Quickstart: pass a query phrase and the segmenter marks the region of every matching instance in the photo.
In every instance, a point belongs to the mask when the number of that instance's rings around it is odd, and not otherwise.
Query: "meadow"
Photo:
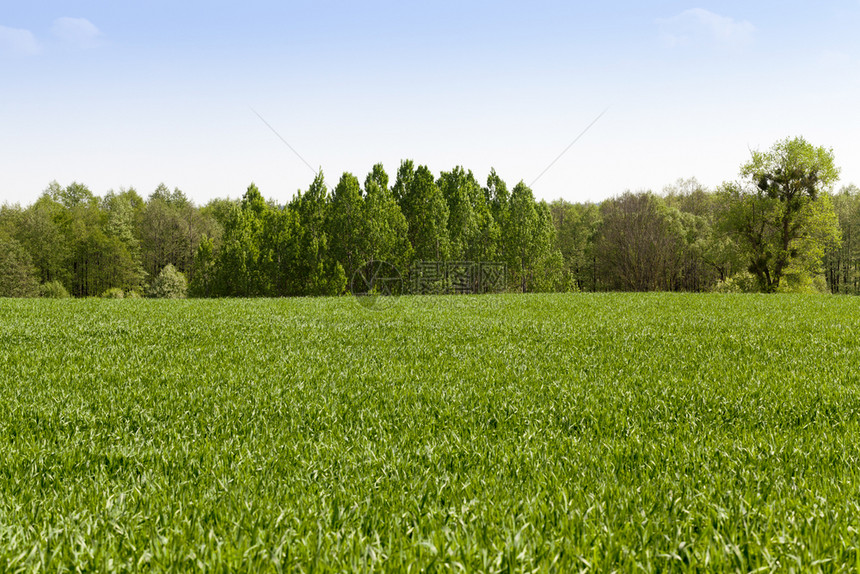
[[[0,300],[0,571],[399,571],[483,571],[858,571],[860,560],[860,298],[829,296],[703,295],[662,293],[404,297],[387,311],[370,311],[349,298],[258,300]]]

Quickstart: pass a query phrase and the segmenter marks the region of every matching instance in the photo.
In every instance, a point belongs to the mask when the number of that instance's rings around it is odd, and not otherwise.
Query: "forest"
[[[387,261],[405,272],[416,261],[465,261],[506,263],[508,290],[519,292],[582,291],[801,292],[860,293],[860,190],[853,184],[834,189],[840,174],[831,150],[814,146],[799,136],[778,141],[767,151],[753,151],[735,179],[710,190],[693,179],[680,180],[660,191],[628,191],[598,203],[539,202],[522,180],[511,188],[492,170],[483,183],[469,170],[459,166],[436,175],[426,166],[403,160],[392,182],[381,164],[374,165],[362,183],[354,174],[344,172],[331,190],[321,172],[285,206],[268,200],[252,182],[240,199],[214,199],[198,207],[180,190],[161,185],[145,198],[133,188],[110,191],[100,198],[82,183],[51,183],[33,205],[4,204],[0,210],[0,297],[269,297],[340,295],[349,291],[349,279],[366,261]]]

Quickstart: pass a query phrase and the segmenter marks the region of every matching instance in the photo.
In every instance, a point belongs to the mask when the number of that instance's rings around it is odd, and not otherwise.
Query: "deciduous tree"
[[[650,192],[636,193],[627,192],[619,197],[605,201],[601,206],[602,221],[599,238],[596,247],[601,277],[610,289],[635,291],[671,290],[679,277],[685,246],[684,231],[681,217],[677,210],[667,207],[659,197]]]
[[[408,224],[388,185],[388,176],[381,164],[376,164],[366,178],[364,185],[365,208],[367,229],[367,248],[366,259],[389,262],[404,271],[411,262],[413,254],[412,246],[408,238]]]
[[[38,295],[38,283],[36,279],[36,269],[33,265],[29,254],[16,240],[5,235],[0,235],[0,297],[32,297]]]
[[[552,216],[549,208],[545,203],[535,204],[532,190],[521,181],[511,192],[505,225],[502,232],[502,242],[509,272],[513,280],[522,292],[564,289],[567,282],[564,277],[563,259],[556,246],[555,229],[552,223]]]
[[[762,291],[771,292],[778,290],[784,277],[791,274],[793,283],[806,283],[821,272],[820,265],[826,245],[839,243],[839,228],[829,197],[832,186],[838,177],[839,171],[835,164],[832,150],[813,146],[802,137],[777,141],[768,152],[753,151],[751,160],[740,169],[745,182],[725,185],[721,193],[728,206],[723,223],[736,237],[749,262],[749,271],[756,276]]]
[[[408,224],[408,234],[410,243],[414,249],[415,257],[420,260],[448,260],[450,253],[450,243],[448,233],[448,222],[449,212],[444,198],[436,183],[431,171],[425,165],[414,169],[412,160],[406,160],[401,163],[393,189],[393,193],[399,204]]]

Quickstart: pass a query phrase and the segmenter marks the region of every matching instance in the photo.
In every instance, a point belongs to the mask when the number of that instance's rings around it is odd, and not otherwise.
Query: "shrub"
[[[39,286],[39,296],[45,298],[62,299],[69,298],[70,295],[62,283],[56,280],[47,282]]]
[[[147,290],[147,296],[153,298],[185,298],[187,291],[187,281],[183,274],[175,269],[171,263],[163,268],[161,272],[152,283]]]
[[[723,293],[752,293],[760,291],[756,277],[747,271],[744,271],[731,276],[724,280],[717,283],[714,288],[714,292]]]
[[[118,288],[110,288],[103,292],[101,295],[102,298],[121,299],[125,298],[125,294],[122,289]]]
[[[803,270],[797,270],[789,268],[785,273],[779,286],[776,291],[782,293],[799,293],[810,294],[831,293],[825,278],[822,274],[813,275]]]

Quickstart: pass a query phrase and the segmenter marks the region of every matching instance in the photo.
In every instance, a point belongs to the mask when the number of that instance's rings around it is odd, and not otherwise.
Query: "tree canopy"
[[[825,250],[837,246],[840,240],[840,230],[832,206],[829,194],[840,172],[835,165],[832,150],[814,146],[802,138],[780,140],[766,152],[753,151],[750,161],[741,167],[741,175],[746,181],[724,186],[723,195],[726,204],[725,225],[738,239],[739,246],[749,262],[749,271],[757,278],[761,291],[770,292],[778,290],[785,279],[793,283],[806,283],[821,272],[821,264]]]
[[[195,205],[182,190],[161,184],[145,198],[133,188],[110,191],[100,198],[78,181],[64,187],[53,181],[32,206],[0,206],[0,295],[70,294],[79,297],[116,293],[152,293],[164,276],[188,278],[187,294],[196,297],[269,297],[342,294],[348,291],[351,277],[369,261],[387,261],[406,274],[417,262],[505,263],[507,289],[525,292],[553,290],[812,291],[860,294],[860,189],[852,185],[832,193],[839,174],[832,151],[796,137],[777,141],[768,151],[755,151],[740,168],[740,179],[709,190],[693,179],[681,180],[658,193],[628,191],[598,203],[547,202],[536,199],[533,190],[521,181],[512,188],[492,169],[483,184],[463,165],[434,175],[430,168],[407,159],[400,163],[393,184],[381,163],[373,166],[362,180],[344,172],[330,190],[321,171],[285,205],[267,198],[252,182],[239,199],[214,199],[202,206]]]

